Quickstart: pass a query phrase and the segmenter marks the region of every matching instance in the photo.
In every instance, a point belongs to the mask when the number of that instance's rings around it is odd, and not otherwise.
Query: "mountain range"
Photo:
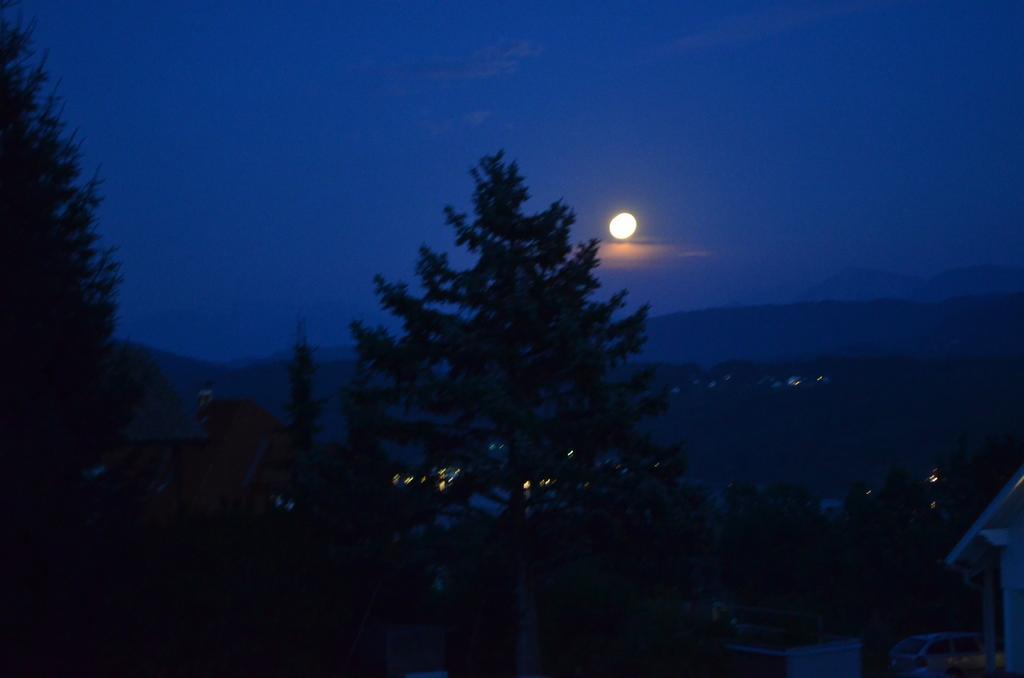
[[[1024,293],[1024,269],[989,266],[972,266],[952,269],[927,278],[903,275],[877,269],[863,268],[848,268],[810,288],[802,295],[799,301],[866,301],[880,299],[895,299],[928,302],[941,301],[955,297],[1000,294]]]
[[[922,473],[962,439],[976,444],[987,436],[1024,435],[1024,293],[965,295],[959,293],[995,285],[1001,293],[1012,289],[1016,273],[1007,269],[963,269],[929,279],[922,287],[909,278],[889,279],[875,275],[840,274],[848,291],[889,288],[915,291],[916,299],[829,300],[693,311],[653,317],[648,322],[648,343],[639,362],[659,364],[657,381],[671,393],[669,412],[647,426],[663,442],[686,442],[693,477],[716,485],[734,481],[801,482],[823,494],[840,495],[853,479],[877,482],[893,463]],[[138,354],[147,356],[148,395],[130,432],[135,437],[194,435],[194,403],[198,390],[211,383],[216,397],[252,399],[283,419],[288,390],[287,353],[229,364],[199,360],[137,345]],[[319,349],[315,393],[326,401],[322,438],[335,441],[345,434],[339,393],[355,369],[350,347]],[[926,300],[943,289],[953,296],[936,301]]]
[[[774,361],[813,358],[819,356],[911,356],[924,358],[1001,357],[1021,355],[1024,332],[1024,294],[957,297],[936,303],[898,300],[800,302],[795,304],[721,308],[677,313],[651,318],[648,323],[648,341],[642,357],[648,362],[673,363],[695,362],[707,367],[726,360]]]

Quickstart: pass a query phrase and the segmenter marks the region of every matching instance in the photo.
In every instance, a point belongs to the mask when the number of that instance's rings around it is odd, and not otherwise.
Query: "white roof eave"
[[[1002,526],[993,524],[1003,508],[1014,493],[1021,489],[1024,484],[1024,466],[1022,466],[1007,483],[973,524],[945,559],[947,566],[956,569],[976,569],[977,562],[993,544],[982,532]]]

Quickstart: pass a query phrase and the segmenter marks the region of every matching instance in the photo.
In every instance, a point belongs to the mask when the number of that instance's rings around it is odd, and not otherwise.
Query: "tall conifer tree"
[[[325,401],[314,397],[314,386],[313,382],[316,370],[313,347],[309,344],[304,324],[299,323],[293,348],[293,355],[289,367],[290,399],[286,406],[289,416],[288,424],[292,435],[293,444],[300,450],[309,452],[313,447],[316,435],[319,431],[319,420]]]
[[[13,513],[40,516],[40,503],[54,511],[61,503],[73,508],[74,487],[80,484],[83,470],[98,464],[99,454],[116,440],[120,429],[128,422],[134,390],[114,379],[119,352],[112,338],[115,322],[118,265],[99,242],[95,217],[100,202],[97,180],[82,178],[79,145],[59,117],[61,104],[54,94],[47,92],[47,76],[40,62],[33,60],[30,31],[9,19],[9,3],[0,2],[0,354],[3,366],[0,382],[0,458],[10,482],[3,495],[11,501]]]
[[[6,479],[0,497],[0,541],[10,573],[0,586],[6,605],[5,635],[32,664],[11,673],[61,674],[60,659],[48,650],[60,645],[60,657],[76,657],[82,666],[96,638],[82,620],[87,613],[95,623],[101,586],[95,574],[115,571],[102,561],[108,554],[95,547],[96,528],[124,510],[122,504],[108,502],[114,483],[100,465],[103,451],[117,442],[121,429],[127,424],[136,392],[123,353],[113,341],[118,265],[100,244],[95,221],[100,200],[97,181],[82,177],[79,143],[60,120],[61,103],[51,90],[41,61],[33,57],[30,30],[10,17],[11,3],[0,0],[0,462]]]
[[[360,364],[351,398],[350,436],[367,444],[381,441],[423,461],[396,478],[397,492],[429,488],[452,516],[474,511],[494,518],[496,530],[516,568],[517,621],[516,663],[518,676],[541,674],[534,590],[545,562],[556,557],[566,535],[597,523],[648,519],[669,499],[684,468],[680,449],[657,446],[636,428],[639,421],[664,409],[665,393],[652,391],[650,370],[617,370],[643,347],[647,306],[617,318],[625,305],[625,291],[597,301],[598,240],[573,245],[569,237],[575,214],[560,201],[535,214],[523,213],[529,195],[518,167],[499,154],[484,158],[474,170],[473,217],[446,208],[447,223],[455,230],[455,242],[475,259],[468,269],[455,269],[445,254],[421,248],[416,270],[421,292],[376,277],[376,288],[383,308],[401,320],[402,333],[353,324]]]

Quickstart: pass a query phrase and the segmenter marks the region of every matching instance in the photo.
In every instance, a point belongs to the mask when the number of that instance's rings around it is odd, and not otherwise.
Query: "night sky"
[[[315,343],[348,344],[347,325],[352,318],[380,319],[371,290],[373,273],[410,281],[418,245],[449,249],[453,241],[440,213],[445,204],[466,208],[471,186],[466,170],[481,156],[501,148],[520,162],[538,209],[561,197],[577,210],[576,238],[606,237],[608,218],[625,208],[639,217],[637,256],[611,256],[601,275],[609,288],[629,287],[634,301],[651,301],[655,314],[715,305],[793,300],[805,288],[851,265],[921,275],[970,264],[1024,265],[1024,2],[594,2],[438,3],[416,2],[176,2],[23,0],[20,13],[37,20],[36,41],[65,101],[64,118],[83,140],[85,168],[104,179],[100,231],[123,263],[120,336],[181,353],[224,360],[285,349],[301,313]]]

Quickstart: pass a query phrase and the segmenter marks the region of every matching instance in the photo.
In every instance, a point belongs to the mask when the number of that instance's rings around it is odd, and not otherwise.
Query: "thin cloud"
[[[467,57],[443,60],[435,59],[401,65],[395,64],[385,64],[367,61],[352,66],[352,70],[376,76],[386,82],[388,93],[397,96],[404,96],[410,93],[410,86],[418,82],[434,83],[483,80],[513,75],[518,72],[524,62],[536,58],[544,52],[539,44],[529,40],[515,40],[498,43],[477,51]]]
[[[659,268],[678,263],[683,259],[712,257],[711,251],[672,244],[647,242],[604,242],[600,248],[601,265],[610,270],[645,268]]]
[[[847,2],[835,4],[789,5],[751,12],[735,16],[714,27],[684,36],[671,44],[669,50],[675,52],[694,52],[751,42],[800,29],[833,18],[858,13],[881,3],[877,0],[864,0],[856,2]]]
[[[427,66],[422,73],[428,80],[475,80],[492,78],[516,73],[524,61],[539,56],[543,50],[541,46],[529,40],[519,40],[499,43],[477,51],[468,58],[437,63]]]

